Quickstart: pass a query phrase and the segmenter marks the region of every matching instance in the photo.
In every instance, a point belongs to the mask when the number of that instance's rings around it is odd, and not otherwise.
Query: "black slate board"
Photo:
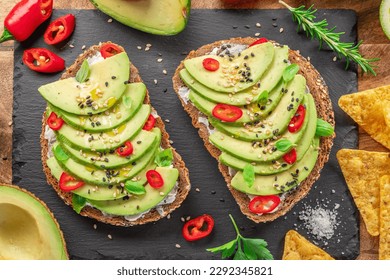
[[[296,228],[311,240],[317,240],[302,227],[299,212],[307,205],[314,207],[319,206],[333,210],[337,204],[341,205],[337,210],[339,224],[334,236],[328,240],[316,241],[321,246],[337,259],[355,259],[359,251],[358,217],[356,209],[348,192],[334,153],[342,147],[354,148],[357,144],[357,131],[354,125],[336,105],[340,95],[357,91],[356,69],[344,70],[345,65],[342,61],[333,62],[334,53],[328,50],[318,51],[318,44],[307,39],[305,35],[296,33],[296,25],[292,23],[290,14],[284,10],[193,10],[190,21],[184,32],[174,37],[154,36],[137,31],[115,22],[107,23],[109,17],[96,10],[55,10],[52,18],[71,12],[77,17],[77,28],[67,45],[55,49],[44,44],[41,36],[46,26],[41,27],[30,40],[16,46],[14,77],[14,118],[13,183],[29,190],[46,202],[57,218],[65,235],[71,259],[220,259],[219,255],[208,253],[205,249],[219,245],[234,238],[235,234],[227,213],[233,214],[244,236],[262,238],[269,242],[269,247],[275,258],[281,258],[285,234],[289,229]],[[240,36],[254,36],[258,31],[264,36],[301,51],[302,56],[308,57],[323,76],[329,88],[336,116],[337,127],[336,132],[337,136],[330,160],[309,195],[285,216],[267,224],[255,224],[242,215],[217,168],[216,161],[208,154],[172,88],[171,77],[180,61],[184,58],[183,53],[217,40]],[[171,215],[171,219],[164,219],[152,224],[130,228],[121,228],[98,223],[95,231],[93,227],[95,221],[78,215],[60,199],[46,182],[41,166],[39,137],[41,129],[41,116],[46,104],[37,91],[38,86],[58,79],[59,75],[45,75],[34,73],[21,64],[22,51],[29,47],[47,47],[54,50],[64,58],[69,66],[82,51],[82,45],[89,46],[105,40],[111,40],[125,47],[132,61],[138,68],[150,92],[152,103],[163,119],[170,119],[167,128],[175,147],[182,156],[188,167],[193,188],[184,204]],[[196,216],[204,213],[210,213],[216,220],[215,230],[210,237],[195,243],[187,243],[181,236],[181,217]],[[319,10],[319,18],[327,17],[331,26],[337,25],[339,30],[346,31],[343,40],[356,41],[356,14],[351,10]],[[138,50],[137,46],[144,46],[149,42],[153,45],[148,52]],[[160,53],[163,59],[162,63],[156,63]],[[254,27],[257,22],[261,22],[261,28]],[[181,244],[181,249],[176,249],[175,244]],[[167,76],[162,73],[163,69],[167,69]],[[153,79],[158,79],[158,85],[154,84]],[[112,234],[112,240],[108,239],[108,234]],[[285,30],[280,33],[281,26]],[[70,49],[69,44],[75,45]]]

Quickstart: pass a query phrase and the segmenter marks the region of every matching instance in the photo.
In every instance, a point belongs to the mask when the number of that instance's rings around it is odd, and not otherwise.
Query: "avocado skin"
[[[123,24],[136,29],[143,31],[147,33],[159,35],[174,35],[179,33],[184,30],[187,24],[190,14],[191,4],[191,0],[165,0],[151,1],[154,2],[169,2],[173,3],[177,2],[180,6],[180,10],[175,10],[174,12],[178,18],[177,22],[173,22],[173,26],[168,25],[166,28],[157,27],[162,24],[157,23],[154,25],[150,25],[151,20],[155,20],[156,18],[161,19],[161,17],[153,17],[149,18],[148,16],[142,17],[136,21],[134,21],[128,12],[131,11],[132,6],[137,5],[137,3],[131,3],[138,1],[102,0],[89,0],[93,5],[102,12],[110,16]],[[161,9],[158,3],[154,9]],[[147,10],[143,13],[143,15],[147,15]],[[125,4],[125,7],[122,7],[121,4]],[[104,2],[109,2],[109,5],[108,5]],[[140,20],[144,21],[146,22],[140,22]],[[168,23],[167,21],[161,23]],[[129,10],[126,10],[128,6]]]

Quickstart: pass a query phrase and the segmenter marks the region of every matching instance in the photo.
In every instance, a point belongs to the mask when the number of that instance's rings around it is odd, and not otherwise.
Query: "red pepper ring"
[[[122,146],[116,149],[116,152],[119,156],[124,157],[130,156],[133,152],[133,146],[131,142],[130,141],[126,141]]]
[[[252,213],[259,214],[268,213],[274,210],[280,203],[280,197],[276,195],[270,195],[266,196],[257,196],[252,199],[249,204],[249,209]]]
[[[78,188],[82,187],[85,183],[77,180],[67,173],[65,172],[63,172],[60,177],[59,184],[60,189],[63,191],[67,192],[78,189]]]
[[[155,126],[156,120],[153,116],[154,115],[150,114],[145,124],[144,125],[143,130],[151,131],[150,130]]]
[[[190,220],[185,223],[182,229],[182,234],[184,238],[188,241],[195,241],[203,238],[207,236],[212,232],[214,225],[214,220],[211,215],[205,214],[203,215]]]
[[[64,122],[64,120],[63,119],[58,117],[56,113],[52,112],[51,113],[48,119],[47,120],[47,124],[51,129],[56,131],[60,129],[62,126]]]
[[[22,0],[15,5],[5,18],[4,23],[4,31],[0,38],[0,43],[5,41],[14,39],[18,41],[23,41],[30,37],[31,35],[37,28],[40,25],[50,17],[52,13],[53,7],[53,0]]]
[[[299,105],[297,110],[296,112],[290,121],[289,125],[288,126],[288,131],[292,133],[299,131],[303,124],[305,118],[306,110],[305,106],[301,105]]]
[[[103,57],[105,59],[109,57],[113,56],[122,52],[124,51],[118,46],[114,44],[110,43],[107,43],[102,46],[101,46],[100,50],[101,54]]]
[[[212,113],[213,116],[218,119],[227,122],[233,122],[241,118],[243,114],[243,111],[239,107],[232,105],[219,103],[213,108]]]
[[[259,39],[255,41],[251,44],[250,43],[249,47],[253,47],[252,46],[268,42],[269,41],[265,38],[259,38]]]
[[[152,169],[146,172],[146,177],[148,182],[151,187],[156,188],[160,188],[164,185],[164,181],[161,175],[157,171]]]
[[[297,156],[296,149],[294,148],[291,150],[282,157],[285,162],[289,164],[293,164],[297,160]]]
[[[31,48],[33,49],[28,49],[24,51],[23,56],[23,63],[32,70],[43,73],[53,73],[61,71],[65,69],[65,61],[60,57],[54,53],[44,48]]]
[[[68,14],[58,18],[52,22],[50,24],[47,28],[44,34],[44,40],[47,44],[52,45],[58,44],[59,43],[65,40],[73,33],[75,26],[75,16],[72,14]]]
[[[218,60],[211,58],[205,58],[202,62],[203,67],[207,70],[213,72],[219,69],[219,66],[220,64]]]

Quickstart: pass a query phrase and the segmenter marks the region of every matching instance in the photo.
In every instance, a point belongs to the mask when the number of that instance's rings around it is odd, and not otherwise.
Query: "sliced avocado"
[[[57,222],[46,205],[39,200],[32,194],[27,191],[14,186],[0,185],[0,260],[64,260],[68,259],[65,242],[61,231]]]
[[[228,93],[233,92],[240,92],[252,86],[257,83],[262,75],[269,67],[273,59],[274,53],[274,48],[272,43],[268,42],[262,44],[256,45],[244,50],[241,54],[233,57],[226,55],[222,57],[215,55],[209,55],[201,56],[185,60],[184,63],[185,68],[194,79],[205,86],[219,92],[224,92]],[[215,71],[209,71],[204,68],[203,61],[208,58],[216,59],[219,63],[219,68]],[[247,73],[250,72],[247,78],[243,77],[243,72]]]
[[[123,187],[119,185],[105,186],[99,186],[88,184],[86,184],[79,188],[73,191],[72,192],[78,195],[87,199],[96,200],[100,201],[101,200],[112,200],[116,199],[121,198],[127,195]],[[58,163],[56,159],[53,157],[47,160],[47,164],[51,171],[51,174],[58,180],[63,172],[65,172]],[[156,168],[156,164],[150,162],[137,176],[139,184],[146,184],[146,173],[148,170]]]
[[[90,132],[100,132],[110,130],[118,127],[131,118],[137,113],[143,103],[146,93],[146,86],[142,83],[131,83],[126,86],[126,89],[122,97],[115,105],[105,112],[88,116],[81,116],[72,114],[64,111],[53,106],[50,106],[51,110],[53,111],[67,123],[76,129],[83,130]]]
[[[158,128],[154,128],[152,131],[141,130],[131,141],[133,148],[133,152],[130,156],[124,157],[118,155],[114,150],[107,152],[90,152],[72,148],[64,143],[60,143],[61,146],[66,153],[76,161],[82,164],[99,167],[102,165],[109,169],[116,168],[126,165],[138,160],[141,157],[151,148],[155,146],[157,142],[161,140],[161,132]]]
[[[149,33],[161,35],[173,35],[182,31],[186,26],[190,12],[191,2],[190,0],[166,0],[162,1],[146,0],[127,1],[119,0],[90,0],[99,10],[126,25],[143,31]]]
[[[73,77],[56,81],[42,86],[38,89],[43,98],[52,105],[66,112],[79,115],[95,114],[106,111],[116,103],[120,99],[126,88],[126,83],[129,76],[130,62],[127,53],[123,52],[91,65],[90,66],[90,76],[86,82],[80,83]]]
[[[151,111],[150,105],[144,104],[133,118],[126,123],[112,131],[96,133],[88,133],[84,131],[79,131],[64,123],[60,130],[56,131],[57,140],[77,149],[81,149],[87,151],[105,152],[116,148],[123,145],[124,142],[134,137],[141,130],[149,116]]]
[[[310,147],[311,141],[315,137],[317,115],[314,100],[310,94],[306,94],[308,101],[307,110],[305,120],[300,131],[304,131],[298,142],[296,143],[297,161],[300,161]],[[266,175],[279,173],[292,167],[281,159],[279,159],[274,162],[254,162],[250,163],[254,166],[255,173],[261,175]],[[237,170],[243,170],[249,161],[240,159],[228,153],[224,152],[220,155],[219,159],[222,163]],[[290,139],[287,136],[286,139]]]
[[[78,179],[90,184],[95,185],[102,186],[106,186],[114,184],[118,184],[134,177],[153,160],[156,151],[160,144],[159,140],[155,145],[148,150],[138,161],[132,163],[121,167],[116,169],[105,169],[105,165],[101,165],[99,168],[86,166],[83,164],[78,163],[78,162],[71,158],[66,159],[65,161],[61,161],[61,159],[55,152],[54,154],[59,164],[65,171]]]
[[[255,122],[255,125],[246,125],[246,127],[240,126],[236,126],[217,120],[211,120],[213,126],[229,135],[233,135],[237,138],[247,140],[255,140],[268,139],[272,137],[274,131],[278,131],[279,134],[284,132],[302,100],[306,89],[306,81],[304,77],[297,74],[284,91],[284,93],[279,103],[264,121]]]
[[[163,200],[174,187],[177,181],[179,174],[178,170],[174,168],[164,167],[157,167],[156,171],[160,173],[164,181],[164,185],[160,188],[157,189],[152,187],[148,184],[145,186],[146,194],[139,196],[132,196],[127,199],[123,199],[107,201],[99,201],[87,200],[91,205],[105,213],[115,215],[126,216],[131,215],[135,215],[146,211],[153,208]]]
[[[215,91],[196,81],[188,72],[185,68],[180,71],[180,77],[185,84],[191,89],[203,97],[213,102],[234,105],[236,106],[245,105],[254,100],[265,90],[269,92],[269,99],[273,100],[281,91],[274,90],[281,78],[284,70],[287,66],[288,52],[288,46],[281,47],[275,47],[275,53],[274,58],[269,68],[260,79],[260,87],[255,85],[245,90],[236,93],[232,92],[228,93]],[[262,112],[265,114],[268,112]],[[278,101],[274,104],[276,105]],[[269,105],[267,105],[268,110]],[[277,92],[277,94],[273,93]]]
[[[253,195],[266,195],[279,194],[287,191],[297,186],[310,174],[316,163],[319,151],[318,149],[319,143],[319,138],[317,137],[312,140],[310,147],[303,158],[289,169],[278,174],[265,176],[255,176],[255,181],[252,187],[248,187],[248,185],[245,181],[242,172],[240,171],[234,176],[231,182],[231,186],[235,189],[241,192]]]

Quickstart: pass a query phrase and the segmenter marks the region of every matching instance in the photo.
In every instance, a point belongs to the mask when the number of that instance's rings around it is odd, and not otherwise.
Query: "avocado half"
[[[55,218],[46,205],[31,193],[16,186],[0,184],[0,259],[15,260],[67,260],[68,256],[63,235]]]
[[[94,4],[96,8],[120,22],[126,25],[145,32],[160,35],[174,35],[182,31],[186,26],[190,12],[191,0],[130,0],[89,0]]]

